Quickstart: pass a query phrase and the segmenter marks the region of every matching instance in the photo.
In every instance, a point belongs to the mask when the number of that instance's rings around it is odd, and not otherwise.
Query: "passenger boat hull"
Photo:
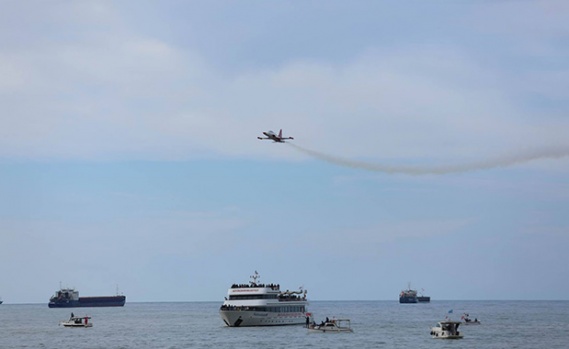
[[[311,333],[351,333],[354,331],[350,329],[331,329],[321,328],[323,329],[317,328],[307,330]]]
[[[461,339],[464,337],[461,335],[435,335],[437,336],[433,336],[433,338],[442,339]]]
[[[276,312],[250,311],[245,310],[221,310],[220,315],[225,324],[230,327],[266,326],[298,325],[306,323],[306,314],[299,312],[294,313]]]
[[[462,339],[463,335],[459,332],[455,331],[454,333],[448,331],[442,330],[438,327],[434,327],[431,331],[432,338],[439,339]]]
[[[84,324],[78,324],[62,323],[62,326],[66,327],[75,328],[85,328],[92,327],[93,325],[92,323]]]

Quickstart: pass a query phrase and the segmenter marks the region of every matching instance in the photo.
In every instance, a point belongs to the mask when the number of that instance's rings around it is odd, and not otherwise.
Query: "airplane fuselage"
[[[271,131],[262,132],[266,137],[267,138],[257,137],[257,138],[261,140],[272,140],[275,142],[284,143],[285,141],[283,140],[288,139],[293,139],[293,137],[282,137],[282,130],[281,128],[278,135]]]
[[[283,140],[277,136],[274,132],[270,131],[268,132],[263,132],[264,135],[275,142],[283,142]]]

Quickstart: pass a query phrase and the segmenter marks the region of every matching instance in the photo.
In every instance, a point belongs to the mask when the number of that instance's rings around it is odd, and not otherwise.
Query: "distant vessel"
[[[307,321],[307,317],[306,308],[308,304],[306,297],[307,291],[300,288],[300,291],[281,291],[279,284],[263,284],[259,283],[259,275],[256,271],[248,284],[233,284],[228,290],[228,295],[220,308],[220,315],[225,324],[230,327],[259,326],[269,326],[303,324]]]
[[[399,303],[418,303],[417,292],[416,290],[412,290],[409,283],[408,288],[409,289],[403,290],[401,291],[399,297]]]
[[[308,328],[308,332],[332,333],[349,332],[353,332],[353,329],[351,327],[351,323],[350,319],[332,319],[334,320],[329,320],[318,325],[311,324]]]
[[[443,339],[459,339],[463,338],[462,333],[458,331],[461,322],[456,321],[446,320],[444,321],[440,321],[436,326],[431,328],[431,333],[432,338]]]
[[[0,304],[4,303],[3,302],[0,296]]]
[[[107,296],[85,297],[79,297],[79,293],[77,290],[69,288],[60,288],[55,294],[55,295],[50,298],[48,306],[50,308],[60,308],[83,307],[120,307],[124,306],[126,299],[125,295]]]
[[[429,303],[430,301],[430,296],[418,295],[416,290],[411,289],[410,283],[409,282],[408,289],[401,291],[400,295],[399,296],[399,302],[402,303]]]
[[[65,321],[63,321],[59,324],[65,327],[78,328],[84,328],[93,327],[93,323],[88,321],[92,318],[88,316],[80,317],[71,316],[69,320]]]
[[[468,313],[464,313],[461,318],[461,321],[462,319],[464,325],[479,325],[482,323],[476,318],[473,320],[470,318]]]

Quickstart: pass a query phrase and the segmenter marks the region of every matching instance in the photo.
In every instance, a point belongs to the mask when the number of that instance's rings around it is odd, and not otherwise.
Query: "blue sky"
[[[246,282],[255,269],[261,274],[261,281],[279,283],[286,288],[306,287],[312,300],[394,300],[408,282],[436,299],[567,299],[569,249],[569,139],[569,5],[563,1],[243,1],[53,1],[33,2],[5,1],[0,4],[0,121],[0,294],[6,303],[43,303],[61,285],[79,288],[82,295],[114,294],[117,284],[129,301],[222,301],[230,284]],[[293,145],[257,141],[262,131],[282,129],[295,139]]]

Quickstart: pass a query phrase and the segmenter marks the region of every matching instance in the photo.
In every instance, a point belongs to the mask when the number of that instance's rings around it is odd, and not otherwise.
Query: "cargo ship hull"
[[[48,305],[49,308],[62,308],[85,307],[123,307],[126,301],[126,296],[118,294],[114,296],[101,296],[79,297],[79,293],[77,290],[69,288],[62,288],[53,295],[50,299]]]
[[[408,303],[418,303],[418,301],[417,297],[413,296],[401,296],[399,299],[399,303],[407,304]]]
[[[77,300],[61,301],[50,301],[48,305],[49,308],[62,308],[85,307],[121,307],[125,305],[126,300],[126,296],[102,296],[100,297],[81,297]]]

